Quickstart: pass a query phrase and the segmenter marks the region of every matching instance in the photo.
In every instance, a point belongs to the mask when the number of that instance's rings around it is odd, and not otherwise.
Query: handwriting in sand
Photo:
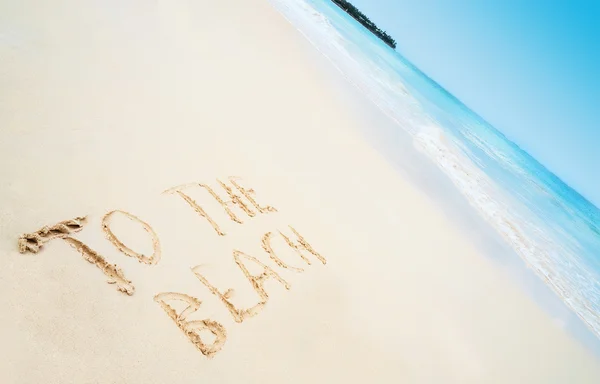
[[[20,253],[38,253],[47,242],[60,238],[78,251],[84,259],[96,266],[108,277],[108,283],[116,285],[117,290],[130,296],[135,293],[135,288],[131,280],[127,279],[122,269],[115,264],[108,262],[106,258],[72,235],[81,231],[87,222],[87,218],[83,216],[60,222],[52,226],[46,226],[35,232],[21,235],[18,242]],[[210,358],[220,351],[225,343],[227,336],[226,328],[220,323],[212,319],[190,320],[189,316],[198,311],[202,303],[199,299],[187,294],[175,292],[163,292],[155,295],[154,299],[202,354]],[[101,226],[107,240],[126,256],[136,258],[139,262],[149,265],[157,265],[161,258],[161,248],[158,234],[149,224],[131,213],[120,210],[111,210],[103,216]],[[253,256],[236,249],[233,253],[233,260],[248,281],[259,298],[257,303],[247,308],[238,308],[231,300],[235,289],[229,288],[224,290],[216,287],[201,273],[202,265],[191,266],[191,271],[197,278],[227,309],[235,322],[240,323],[260,313],[269,300],[269,295],[263,286],[268,279],[276,281],[286,290],[290,290],[290,284],[286,281],[272,268]],[[227,195],[227,201],[207,184],[199,183],[184,184],[166,190],[164,194],[180,196],[201,218],[206,220],[219,237],[226,235],[214,218],[208,215],[202,206],[185,192],[192,188],[203,188],[217,201],[231,221],[240,224],[245,223],[231,208],[236,207],[248,217],[277,212],[273,206],[259,204],[256,199],[254,190],[243,188],[238,178],[228,177],[229,185],[217,179],[217,182]],[[327,260],[317,252],[295,228],[289,226],[289,236],[280,231],[265,233],[262,237],[262,248],[277,267],[303,273],[304,268],[284,262],[273,249],[271,243],[276,235],[281,237],[306,265],[312,265],[308,255],[325,265]],[[111,227],[111,219],[119,214],[141,226],[148,235],[152,244],[152,255],[146,255],[134,250],[120,240]],[[168,303],[180,300],[189,305],[179,313]],[[205,342],[200,331],[209,331],[214,337],[211,343]],[[249,265],[261,269],[261,273],[250,273]]]

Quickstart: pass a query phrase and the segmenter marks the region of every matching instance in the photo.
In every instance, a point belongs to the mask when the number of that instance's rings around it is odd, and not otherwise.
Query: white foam
[[[600,298],[600,292],[594,284],[595,279],[571,250],[553,240],[540,226],[535,224],[527,214],[527,208],[504,193],[489,177],[461,152],[457,145],[438,127],[426,125],[414,139],[415,147],[434,161],[437,166],[446,173],[472,206],[494,227],[521,257],[565,302],[588,326],[595,333],[600,336],[600,320],[590,299],[593,297]]]

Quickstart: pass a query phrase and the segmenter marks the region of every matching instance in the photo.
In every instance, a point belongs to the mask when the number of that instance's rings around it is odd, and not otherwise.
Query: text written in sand
[[[269,294],[265,288],[265,282],[271,280],[286,290],[290,289],[290,284],[280,276],[276,269],[287,270],[302,273],[306,265],[311,265],[314,260],[326,265],[326,259],[317,252],[295,228],[289,226],[284,230],[269,231],[259,240],[265,253],[261,259],[237,249],[233,249],[231,259],[248,282],[257,299],[254,305],[242,307],[234,302],[233,297],[235,292],[233,288],[219,288],[202,273],[202,265],[190,266],[191,272],[208,291],[217,298],[230,314],[235,323],[240,323],[260,313],[269,300]],[[229,184],[217,179],[217,183],[223,191],[223,196],[206,183],[189,183],[176,186],[165,191],[164,194],[178,196],[209,225],[218,236],[226,235],[218,221],[207,213],[200,202],[193,199],[189,194],[192,189],[204,189],[221,206],[225,217],[238,224],[243,224],[247,220],[261,214],[276,213],[277,209],[268,205],[261,205],[257,200],[253,189],[242,186],[239,178],[228,177]],[[117,290],[131,296],[136,292],[133,282],[126,277],[123,270],[74,236],[83,229],[87,222],[87,217],[83,216],[60,222],[52,226],[46,226],[35,232],[21,235],[18,243],[20,253],[37,253],[49,242],[56,239],[63,240],[80,253],[83,258],[97,267],[108,277],[108,283],[116,286]],[[162,292],[154,295],[154,300],[202,354],[210,358],[221,350],[227,340],[227,332],[223,324],[213,319],[195,319],[191,317],[198,312],[202,304],[201,300],[189,294],[177,292]],[[161,245],[158,234],[151,225],[137,216],[122,210],[111,210],[103,216],[101,226],[106,238],[118,251],[147,265],[157,265],[161,259]],[[146,233],[152,245],[152,252],[149,256],[130,247],[115,232],[112,225],[112,219],[117,216],[122,216],[139,225]],[[272,243],[277,238],[297,255],[297,261],[292,264],[283,260],[274,249]],[[179,311],[174,308],[176,302],[184,303],[185,307]],[[266,265],[270,259],[272,266]],[[207,331],[213,337],[208,337]],[[233,208],[237,208],[237,215]]]

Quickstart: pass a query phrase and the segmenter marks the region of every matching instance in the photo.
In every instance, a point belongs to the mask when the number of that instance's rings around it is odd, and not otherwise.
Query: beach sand
[[[343,99],[324,59],[265,1],[40,1],[22,0],[0,2],[0,250],[4,262],[0,272],[0,382],[5,383],[388,383],[600,383],[600,363],[473,245],[469,238],[420,191],[397,172],[360,134],[366,127]],[[228,176],[240,176],[237,189]],[[45,226],[55,226],[52,231],[34,233]],[[222,199],[231,216],[209,191]],[[61,227],[54,224],[84,216]],[[233,199],[216,179],[230,188]],[[304,238],[300,243],[289,225]],[[230,313],[225,301],[237,308]]]

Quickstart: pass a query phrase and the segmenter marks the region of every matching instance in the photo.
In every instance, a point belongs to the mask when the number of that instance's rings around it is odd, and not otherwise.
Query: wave
[[[538,276],[542,278],[587,325],[593,332],[600,336],[600,318],[597,314],[598,309],[596,304],[600,298],[600,286],[596,283],[597,277],[589,271],[588,267],[580,261],[576,254],[577,250],[569,248],[553,239],[542,225],[527,214],[527,207],[521,207],[522,203],[501,192],[502,188],[491,180],[491,178],[462,153],[457,144],[438,127],[426,126],[414,138],[414,145],[416,149],[425,154],[444,172],[478,212],[505,240]],[[561,228],[557,227],[565,236],[571,236]]]

